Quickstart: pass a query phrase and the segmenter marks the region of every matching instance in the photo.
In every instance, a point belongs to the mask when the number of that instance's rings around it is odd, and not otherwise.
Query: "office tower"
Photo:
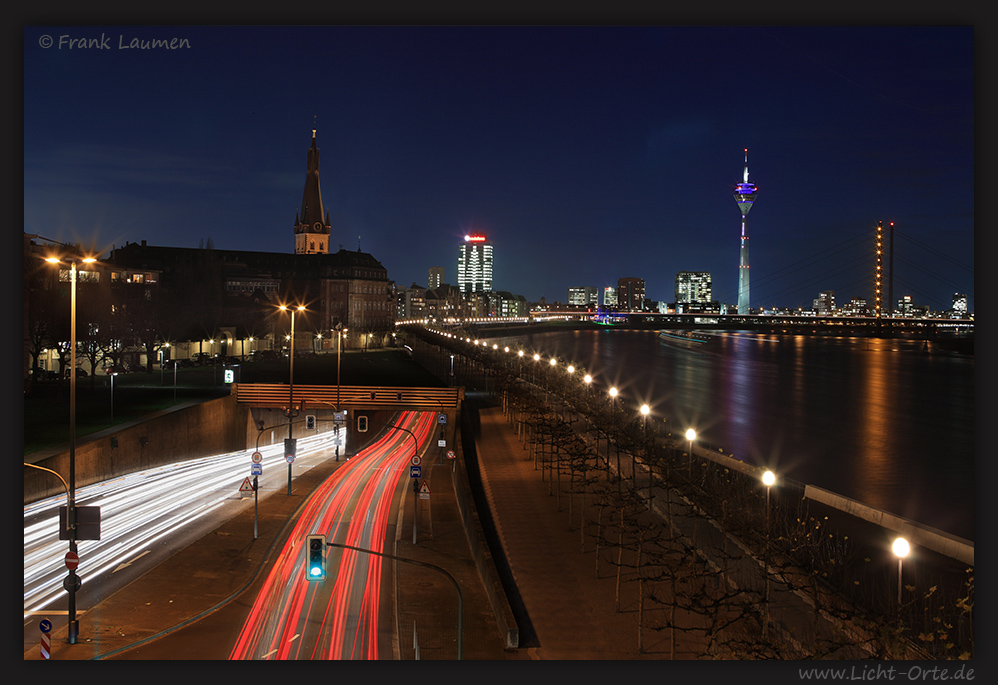
[[[319,182],[319,150],[316,145],[316,130],[313,128],[311,144],[307,157],[307,169],[300,213],[296,214],[294,230],[296,254],[328,254],[331,228],[328,212],[324,215]]]
[[[952,304],[953,318],[966,318],[968,310],[968,298],[966,294],[955,293],[953,296]]]
[[[583,287],[574,287],[568,289],[568,304],[573,305],[580,305],[584,306],[593,305],[598,305],[598,292],[596,287],[592,286],[587,286]]]
[[[624,310],[639,311],[643,309],[645,292],[645,285],[643,279],[634,277],[618,278],[617,295],[617,302],[620,309]]]
[[[710,303],[712,299],[712,281],[710,272],[690,272],[685,271],[677,273],[675,281],[675,303]]]
[[[742,215],[741,228],[739,277],[738,296],[738,315],[746,315],[750,313],[749,283],[749,262],[747,224],[747,215],[752,207],[757,191],[756,186],[749,182],[749,174],[746,147],[745,152],[745,164],[742,183],[737,184],[734,196]]]
[[[834,290],[830,291],[826,291],[819,294],[819,297],[813,300],[813,308],[817,316],[829,316],[833,314],[835,310],[835,305]]]
[[[428,278],[428,289],[432,290],[440,287],[444,282],[444,267],[439,266],[429,267]]]
[[[605,287],[604,291],[603,300],[603,306],[616,306],[618,303],[617,293],[617,289],[613,287]]]
[[[487,292],[492,290],[493,252],[493,247],[484,235],[477,233],[464,236],[464,241],[459,247],[459,253],[457,267],[457,284],[462,294],[466,295],[476,292]]]

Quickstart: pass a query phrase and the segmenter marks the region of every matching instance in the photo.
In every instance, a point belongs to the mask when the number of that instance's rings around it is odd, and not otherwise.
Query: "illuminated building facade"
[[[685,271],[677,273],[675,281],[675,303],[709,303],[712,298],[712,280],[710,272],[690,272]]]
[[[617,289],[613,287],[609,287],[604,288],[603,299],[603,306],[616,306],[618,303],[617,293]]]
[[[294,229],[296,254],[328,254],[331,228],[328,213],[324,214],[319,183],[319,150],[316,145],[316,130],[313,128],[311,146],[308,151],[306,176],[300,212],[296,215]]]
[[[475,234],[465,235],[464,241],[459,247],[459,253],[457,265],[457,285],[462,294],[467,295],[477,292],[487,292],[492,290],[493,266],[493,246],[483,234]]]
[[[632,277],[618,279],[617,294],[617,301],[618,307],[622,310],[639,311],[643,310],[645,294],[645,283],[643,279]]]
[[[742,215],[741,228],[738,297],[738,315],[746,315],[750,313],[750,292],[749,259],[747,225],[747,215],[753,205],[757,190],[756,186],[749,182],[749,172],[747,160],[747,149],[745,149],[745,163],[743,175],[743,182],[738,184],[734,196]]]
[[[968,308],[968,296],[965,294],[957,293],[953,295],[952,306],[952,317],[960,319],[967,318]]]
[[[428,273],[428,289],[432,290],[439,287],[444,284],[444,267],[438,266],[430,267]]]
[[[585,287],[574,287],[568,289],[568,304],[573,305],[580,305],[584,306],[591,305],[598,305],[598,289],[594,286],[587,286]]]

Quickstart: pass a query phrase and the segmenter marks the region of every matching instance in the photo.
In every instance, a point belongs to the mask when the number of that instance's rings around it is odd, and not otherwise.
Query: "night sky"
[[[967,293],[974,310],[975,34],[973,26],[848,27],[844,26],[660,27],[169,26],[133,27],[109,25],[25,27],[24,33],[24,232],[101,249],[143,240],[152,245],[293,252],[293,223],[301,202],[311,130],[317,128],[322,196],[332,224],[331,246],[371,253],[399,286],[426,285],[429,266],[444,266],[446,282],[456,283],[457,247],[467,231],[485,232],[495,249],[494,289],[565,302],[569,286],[615,286],[619,277],[644,277],[648,298],[672,302],[677,271],[711,271],[716,300],[737,303],[740,214],[732,195],[743,173],[745,147],[758,196],[749,218],[752,306],[810,307],[820,291],[834,290],[838,305],[858,295],[872,301],[875,224],[896,222],[894,300],[906,294],[933,310],[950,309],[953,292]],[[187,40],[190,49],[120,49],[134,38]],[[60,45],[62,37],[102,41],[105,49]]]

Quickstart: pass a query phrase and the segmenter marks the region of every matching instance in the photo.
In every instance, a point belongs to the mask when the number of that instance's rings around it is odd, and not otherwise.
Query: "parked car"
[[[194,365],[199,366],[213,363],[212,362],[212,357],[209,353],[199,352],[193,354],[190,359]]]
[[[77,378],[89,376],[88,372],[84,369],[80,367],[76,367],[76,374]],[[70,378],[70,369],[66,368],[64,375],[64,378]]]
[[[129,371],[128,369],[122,365],[109,365],[104,368],[104,372],[109,375],[114,374],[123,374]]]

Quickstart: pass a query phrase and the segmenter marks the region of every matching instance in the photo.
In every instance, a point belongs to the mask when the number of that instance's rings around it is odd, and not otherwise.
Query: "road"
[[[428,412],[404,412],[396,423],[398,430],[388,429],[383,436],[340,468],[309,497],[254,602],[229,658],[234,659],[366,659],[393,658],[390,647],[395,627],[381,602],[383,596],[382,557],[336,546],[327,549],[327,577],[321,581],[309,581],[305,573],[307,535],[325,534],[327,541],[387,553],[386,538],[392,510],[401,486],[408,483],[408,468],[413,454],[422,454],[429,446],[436,414]]]
[[[79,560],[78,574],[83,583],[76,595],[78,617],[165,559],[253,504],[254,497],[239,494],[239,486],[250,473],[252,449],[235,452],[185,461],[131,474],[75,490],[77,506],[100,506],[101,521],[100,540],[78,540]],[[59,539],[58,509],[66,503],[65,495],[49,498],[24,506],[24,640],[37,641],[37,617],[49,617],[56,631],[66,623],[68,598],[62,584],[68,573],[64,560],[69,543]],[[298,438],[296,459],[291,467],[292,477],[327,459],[335,439],[333,431]],[[261,447],[263,475],[258,478],[260,491],[278,491],[287,488],[288,470],[282,443]]]

